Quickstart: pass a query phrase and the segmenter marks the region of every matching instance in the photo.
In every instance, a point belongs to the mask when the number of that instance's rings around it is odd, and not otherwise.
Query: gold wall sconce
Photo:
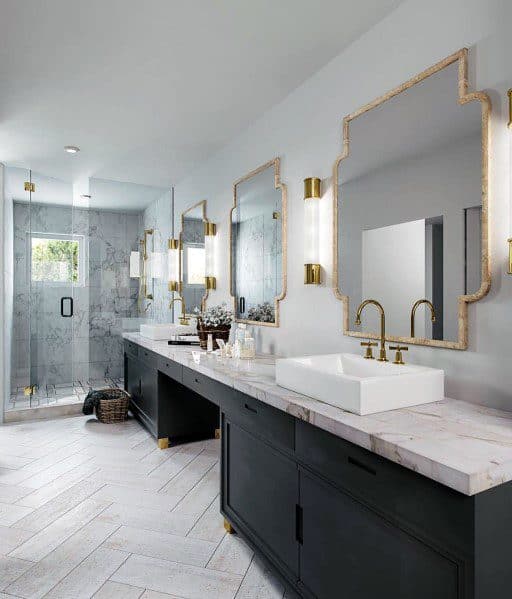
[[[170,238],[168,241],[168,289],[172,292],[180,292],[180,239]]]
[[[509,117],[508,128],[511,129],[512,129],[512,88],[508,90],[509,112]]]
[[[206,290],[216,289],[215,264],[215,250],[216,228],[216,224],[208,221],[204,222],[205,248],[205,284]]]
[[[304,276],[304,284],[313,284],[317,285],[321,283],[321,267],[319,257],[320,246],[319,239],[319,226],[320,222],[319,213],[320,208],[319,203],[321,196],[321,179],[316,177],[304,178],[304,194],[305,210],[304,233],[305,253]]]

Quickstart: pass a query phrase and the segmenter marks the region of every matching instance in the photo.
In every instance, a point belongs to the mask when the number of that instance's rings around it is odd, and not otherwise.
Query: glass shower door
[[[77,308],[76,296],[78,288],[85,286],[85,241],[83,235],[77,235],[74,226],[73,191],[71,183],[31,172],[30,222],[30,228],[27,238],[28,274],[30,290],[29,306],[31,407],[75,402],[80,401],[79,393],[83,394],[83,388],[76,375],[76,341],[75,321]]]

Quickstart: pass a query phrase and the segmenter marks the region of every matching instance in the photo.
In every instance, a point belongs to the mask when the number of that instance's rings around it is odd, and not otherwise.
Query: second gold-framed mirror
[[[230,286],[234,304],[235,321],[265,326],[279,327],[279,303],[285,298],[287,279],[286,273],[287,251],[286,226],[287,216],[287,198],[286,185],[280,181],[280,159],[276,158],[259,167],[236,181],[233,186],[233,206],[230,217]]]
[[[396,342],[466,350],[468,343],[468,304],[484,297],[490,288],[488,213],[489,142],[490,100],[485,92],[470,92],[468,81],[468,49],[462,49],[343,119],[343,149],[333,168],[334,254],[333,282],[336,295],[343,303],[344,314],[343,329],[345,335],[375,339],[379,329],[377,310],[365,310],[359,331],[356,326],[358,305],[366,298],[381,302],[386,315],[386,340]]]
[[[181,215],[181,227],[179,238],[180,259],[179,264],[179,291],[185,305],[185,311],[188,316],[194,316],[196,311],[204,311],[209,292],[206,282],[205,269],[206,265],[205,248],[205,233],[206,227],[209,223],[206,212],[207,206],[207,201],[203,200],[187,208]]]

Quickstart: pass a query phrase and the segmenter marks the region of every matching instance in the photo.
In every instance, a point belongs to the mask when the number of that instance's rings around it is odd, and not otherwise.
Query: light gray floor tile
[[[38,561],[56,548],[66,539],[78,531],[99,514],[106,508],[108,504],[87,499],[42,530],[12,552],[11,556],[34,561]]]
[[[236,596],[236,599],[282,599],[284,594],[284,588],[280,581],[268,570],[260,560],[254,558],[251,564]]]
[[[143,556],[132,555],[112,577],[112,580],[160,592],[171,591],[179,596],[188,599],[204,599],[209,596],[218,599],[232,599],[240,585],[242,577],[235,575],[176,563]]]
[[[32,491],[32,489],[18,485],[8,485],[0,484],[0,502],[7,503],[12,503],[16,502],[25,496]]]
[[[204,512],[219,493],[219,479],[220,477],[218,463],[209,471],[177,505],[174,509],[173,513],[184,515],[191,515],[199,519]]]
[[[220,501],[218,496],[212,502],[208,508],[197,521],[196,523],[189,533],[189,536],[218,543],[226,533],[224,526],[224,519],[220,512]]]
[[[96,521],[86,526],[64,542],[57,548],[36,564],[11,585],[6,588],[6,592],[25,599],[40,599],[77,566],[114,531],[115,527],[110,524]]]
[[[119,567],[127,558],[129,555],[123,552],[100,547],[94,551],[79,565],[72,571],[45,596],[45,599],[89,599],[106,581]]]
[[[6,555],[7,554],[20,545],[34,534],[31,532],[13,528],[0,526],[0,554]]]
[[[100,468],[90,463],[86,463],[75,468],[51,481],[51,482],[36,490],[31,489],[31,493],[25,496],[16,503],[30,507],[38,508],[50,501],[75,484],[88,477]]]
[[[141,599],[184,599],[177,596],[164,593],[156,592],[157,591],[146,590],[141,597]]]
[[[123,526],[112,535],[105,543],[105,547],[176,562],[198,566],[205,566],[211,557],[216,548],[216,543],[154,531],[149,531],[127,526]]]
[[[175,506],[173,499],[164,494],[141,490],[133,488],[116,485],[105,485],[94,494],[92,498],[96,500],[105,501],[113,503],[120,503],[126,505],[130,505],[141,508],[148,508],[169,511]]]
[[[115,582],[109,580],[101,587],[93,597],[96,599],[139,599],[143,594],[145,590],[138,588]]]
[[[32,508],[21,506],[14,504],[0,503],[0,526],[10,526],[23,518],[32,512]]]
[[[13,527],[38,532],[56,520],[96,492],[101,484],[93,481],[86,480],[76,484],[56,497],[50,502],[35,510],[27,516],[16,522]]]
[[[148,508],[143,510],[135,506],[119,504],[115,503],[102,512],[98,519],[102,521],[109,522],[118,526],[123,525],[149,530],[164,532],[172,534],[177,534],[186,535],[195,523],[195,517],[187,515],[176,514]]]
[[[161,489],[161,492],[169,495],[169,498],[173,498],[176,503],[184,496],[191,491],[194,487],[207,473],[215,464],[218,460],[218,456],[214,456],[205,453],[201,453],[175,476],[169,482],[166,486]]]
[[[0,589],[3,590],[12,582],[18,578],[31,567],[34,565],[32,562],[4,556],[0,556]]]
[[[253,552],[243,540],[239,536],[231,534],[226,534],[210,560],[206,566],[216,570],[230,572],[230,573],[244,575],[247,571],[253,557]]]
[[[125,470],[113,467],[111,468],[102,468],[97,472],[89,477],[89,479],[106,484],[113,484],[135,488],[140,490],[157,491],[167,483],[168,479],[154,476],[145,476],[132,471],[131,473],[129,469]]]
[[[10,469],[18,469],[23,467],[29,464],[33,461],[33,458],[23,457],[11,455],[3,451],[0,455],[0,467]]]

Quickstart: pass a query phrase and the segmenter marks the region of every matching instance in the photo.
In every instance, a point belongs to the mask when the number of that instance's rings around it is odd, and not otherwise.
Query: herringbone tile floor
[[[144,429],[134,419],[119,425],[103,425],[91,417],[79,417],[0,426],[0,599],[24,598],[109,599],[116,598],[181,599],[267,599],[284,598],[284,589],[238,536],[225,534],[219,508],[219,441],[209,441],[190,443],[162,451]]]

